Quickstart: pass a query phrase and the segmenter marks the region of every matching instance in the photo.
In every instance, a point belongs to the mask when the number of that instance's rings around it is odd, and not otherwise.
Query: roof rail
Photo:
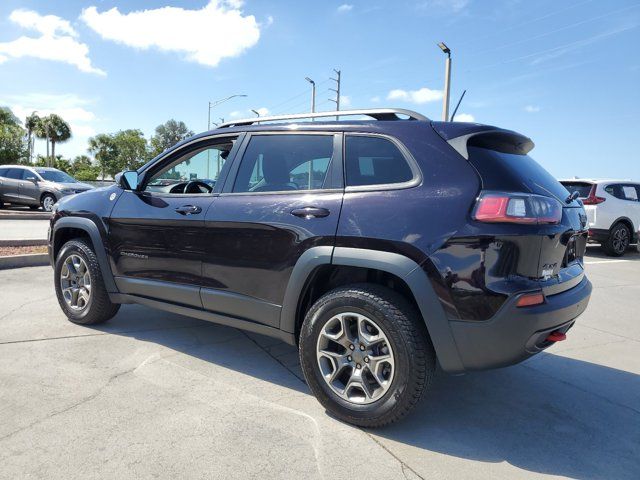
[[[266,122],[322,118],[329,117],[360,116],[368,116],[377,120],[401,120],[400,115],[409,116],[408,120],[429,121],[427,117],[414,111],[404,109],[386,108],[374,109],[347,110],[286,115],[257,117],[226,122],[219,125],[217,128],[226,128],[236,126],[243,126]]]

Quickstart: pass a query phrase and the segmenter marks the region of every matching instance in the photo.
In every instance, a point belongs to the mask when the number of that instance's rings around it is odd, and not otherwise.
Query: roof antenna
[[[450,120],[451,121],[453,122],[454,118],[461,103],[466,93],[466,90],[464,90],[453,112]]]

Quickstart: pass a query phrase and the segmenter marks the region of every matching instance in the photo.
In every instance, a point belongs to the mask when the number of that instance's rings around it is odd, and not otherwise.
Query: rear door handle
[[[186,215],[197,214],[202,212],[202,208],[200,206],[192,205],[185,205],[178,207],[174,210],[179,214]]]
[[[329,209],[314,207],[305,207],[292,210],[291,213],[292,215],[303,218],[322,218],[327,217],[330,213]]]

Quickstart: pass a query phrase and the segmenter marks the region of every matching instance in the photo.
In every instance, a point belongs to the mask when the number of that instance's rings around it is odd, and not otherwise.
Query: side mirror
[[[123,189],[137,191],[139,186],[139,177],[137,171],[125,171],[119,174],[118,173],[119,178],[117,178],[118,183]]]
[[[27,177],[26,176],[26,180],[32,181],[34,183],[38,183],[38,181],[37,177],[31,176]]]

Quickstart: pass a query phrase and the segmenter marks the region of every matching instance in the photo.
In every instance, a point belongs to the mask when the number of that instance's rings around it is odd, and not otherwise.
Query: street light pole
[[[445,82],[444,91],[443,104],[442,121],[448,121],[449,117],[449,109],[450,87],[451,65],[451,50],[442,42],[438,43],[439,47],[447,56],[445,67]]]
[[[212,129],[211,128],[211,109],[233,98],[240,97],[247,97],[247,95],[243,94],[236,94],[217,100],[213,102],[209,101],[208,104],[208,130]]]
[[[314,113],[315,111],[316,89],[316,86],[315,81],[309,78],[310,77],[305,77],[305,81],[306,80],[310,83],[312,87],[311,102],[311,113]]]
[[[257,117],[260,117],[260,113],[256,110],[255,109],[251,109],[252,112],[256,114]]]

